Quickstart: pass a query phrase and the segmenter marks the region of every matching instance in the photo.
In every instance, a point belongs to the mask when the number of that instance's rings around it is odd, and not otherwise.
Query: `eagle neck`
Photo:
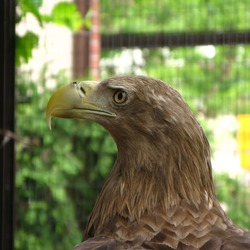
[[[190,145],[189,140],[180,140],[177,144],[173,144],[170,137],[162,137],[155,140],[148,138],[143,138],[133,145],[124,143],[120,146],[117,142],[118,148],[118,156],[114,168],[117,173],[119,173],[120,178],[119,182],[123,193],[125,192],[130,197],[136,197],[137,203],[140,199],[146,203],[143,207],[147,210],[153,209],[160,204],[167,209],[177,204],[184,199],[197,205],[207,197],[210,199],[215,199],[214,187],[212,177],[209,145],[205,137],[198,140],[198,144]],[[204,136],[202,132],[201,136]]]

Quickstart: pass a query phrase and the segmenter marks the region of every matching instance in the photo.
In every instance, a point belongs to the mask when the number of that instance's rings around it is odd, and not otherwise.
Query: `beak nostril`
[[[83,87],[81,85],[80,89],[85,96],[86,93]]]

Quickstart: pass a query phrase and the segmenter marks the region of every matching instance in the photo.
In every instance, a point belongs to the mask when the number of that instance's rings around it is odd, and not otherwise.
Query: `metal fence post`
[[[14,249],[14,209],[15,169],[15,163],[14,142],[9,135],[14,130],[15,110],[15,9],[16,5],[15,0],[4,0],[0,2],[0,16],[1,20],[0,23],[3,36],[3,42],[0,48],[1,53],[0,58],[1,61],[0,66],[1,73],[0,74],[1,79],[0,98],[0,139],[0,167],[1,203],[0,208],[1,206],[1,250],[10,250]]]

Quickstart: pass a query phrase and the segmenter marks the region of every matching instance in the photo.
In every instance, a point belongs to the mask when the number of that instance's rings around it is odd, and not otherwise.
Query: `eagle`
[[[209,143],[201,127],[195,118],[191,110],[178,92],[163,81],[145,76],[135,76],[115,76],[99,82],[90,81],[74,82],[60,88],[53,94],[48,103],[46,111],[47,123],[51,127],[51,117],[86,119],[97,122],[107,130],[113,138],[117,146],[117,158],[96,202],[88,221],[82,242],[72,249],[76,250],[91,249],[107,249],[111,250],[134,249],[155,249],[168,250],[172,249],[189,250],[199,249],[204,250],[237,250],[250,249],[250,233],[235,225],[223,210],[216,197],[212,176],[212,170]]]

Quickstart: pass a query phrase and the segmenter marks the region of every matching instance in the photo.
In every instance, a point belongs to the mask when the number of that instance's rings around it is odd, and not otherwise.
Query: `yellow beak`
[[[96,98],[93,98],[95,88],[98,82],[88,81],[84,81],[76,84],[76,82],[63,86],[56,91],[51,97],[48,103],[46,110],[46,117],[49,128],[51,129],[51,118],[53,117],[68,118],[72,118],[87,119],[90,114],[113,117],[116,117],[115,113],[105,110],[99,105],[93,101],[90,100],[96,100]]]

